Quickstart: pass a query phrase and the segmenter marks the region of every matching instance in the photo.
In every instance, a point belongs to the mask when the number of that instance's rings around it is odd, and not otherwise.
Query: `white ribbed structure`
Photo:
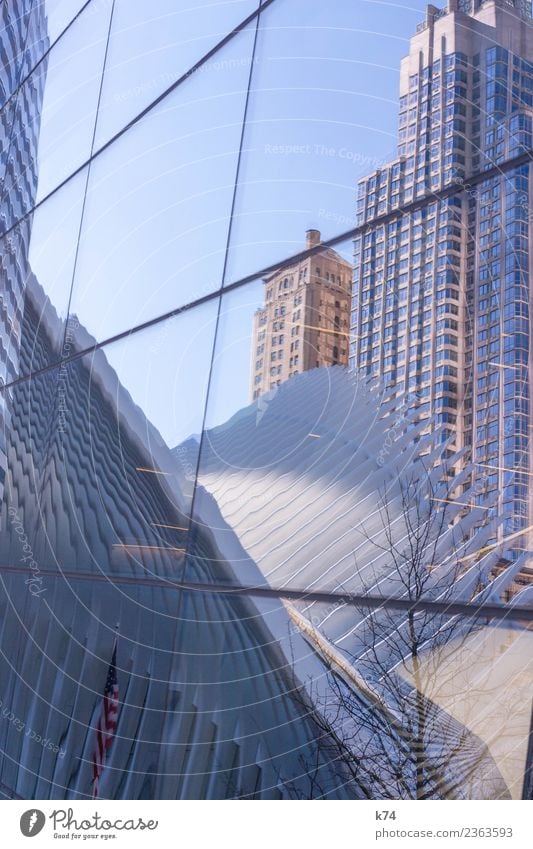
[[[445,460],[446,446],[429,453],[435,433],[417,440],[420,427],[412,423],[401,398],[382,398],[378,385],[371,386],[342,368],[312,370],[286,383],[264,401],[240,411],[229,422],[205,434],[199,477],[196,504],[199,516],[211,493],[226,523],[213,530],[222,551],[229,537],[237,536],[249,558],[231,564],[242,583],[257,581],[250,560],[259,568],[262,578],[273,586],[406,597],[406,585],[391,561],[391,545],[399,551],[409,548],[408,526],[416,526],[416,510],[425,511],[430,497],[434,499],[435,513],[446,510],[446,524],[440,537],[428,518],[429,533],[421,560],[432,568],[425,590],[426,597],[465,600],[502,599],[522,565],[520,560],[495,570],[501,554],[493,542],[501,519],[485,510],[486,524],[476,530],[480,511],[463,506],[475,503],[476,490],[462,492],[468,468],[447,482],[442,463],[453,469],[454,458]],[[287,603],[289,614],[317,651],[336,665],[364,699],[373,683],[361,676],[359,658],[365,658],[366,614],[347,605]],[[406,512],[404,487],[415,480],[418,495]],[[489,629],[491,644],[505,647],[505,629]],[[474,750],[465,749],[463,766],[466,771]],[[448,620],[435,617],[435,635]],[[406,614],[397,614],[397,627],[401,634]],[[466,793],[483,792],[475,782]],[[468,664],[476,664],[471,652],[465,649]],[[432,654],[431,640],[425,646],[426,655]],[[458,630],[465,635],[470,627],[466,624]],[[378,650],[386,658],[386,645]]]

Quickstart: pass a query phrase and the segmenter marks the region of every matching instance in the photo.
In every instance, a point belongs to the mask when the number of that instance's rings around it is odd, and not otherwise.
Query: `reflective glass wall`
[[[525,780],[531,709],[531,598],[527,551],[511,563],[497,540],[502,518],[489,496],[478,508],[471,470],[449,445],[421,426],[409,398],[348,366],[357,180],[389,159],[395,146],[399,66],[424,5],[391,9],[370,3],[319,4],[295,0],[141,1],[137,0],[5,0],[0,10],[0,793],[4,798],[77,799],[92,797],[97,726],[115,643],[118,720],[97,786],[100,798],[278,799],[517,798],[530,791]],[[395,211],[400,227],[412,218],[408,207]]]

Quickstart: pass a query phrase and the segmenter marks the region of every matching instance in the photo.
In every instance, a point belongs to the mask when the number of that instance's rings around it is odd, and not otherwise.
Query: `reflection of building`
[[[435,471],[431,485],[422,458],[428,450],[432,435],[413,441],[413,423],[400,399],[385,400],[380,410],[378,392],[345,369],[316,369],[283,384],[258,416],[259,402],[237,412],[230,421],[205,433],[195,508],[203,515],[212,496],[224,521],[210,524],[219,550],[236,537],[245,551],[234,567],[241,580],[251,583],[258,579],[247,571],[251,560],[273,587],[405,597],[407,576],[414,574],[413,562],[406,556],[404,578],[395,567],[396,558],[412,545],[412,528],[425,535],[425,549],[412,556],[431,568],[423,581],[425,598],[470,599],[484,587],[484,595],[502,599],[522,565],[519,560],[500,572],[500,550],[490,543],[500,522],[496,516],[470,538],[474,511],[454,525],[472,492],[461,493],[464,476],[450,484]],[[405,614],[398,614],[391,632],[391,619],[380,622],[378,647],[368,642],[367,611],[339,603],[287,602],[288,613],[311,645],[339,668],[361,698],[369,698],[368,686],[380,687],[371,677],[372,661],[392,650],[394,664],[400,662],[401,630]],[[439,743],[455,755],[448,757],[450,770],[462,778],[458,794],[482,799],[485,794],[507,792],[489,758],[481,757],[472,715],[460,714],[466,725],[459,729],[453,718],[437,713],[433,704],[433,723]],[[425,525],[429,508],[405,503],[401,484],[417,479],[423,505],[441,505],[445,521]],[[507,726],[497,712],[485,718],[496,738],[504,736],[523,748],[528,726]],[[424,652],[431,649],[440,629],[445,633],[451,620],[432,616],[425,619]],[[505,633],[496,631],[494,640],[503,656],[506,650]],[[492,682],[488,660],[483,667],[488,693]],[[390,777],[392,798],[403,794]],[[464,695],[456,678],[456,703]],[[450,650],[457,662],[465,663],[465,656]],[[431,699],[441,694],[434,681],[434,692],[425,693]],[[468,666],[475,667],[475,652],[468,656]],[[458,734],[464,741],[457,751],[455,745]],[[474,553],[481,548],[485,555],[479,559]],[[506,693],[512,691],[513,682],[508,680]],[[195,452],[195,442],[189,441],[190,451]],[[392,694],[385,689],[385,704]],[[522,789],[513,781],[513,792]]]
[[[298,263],[284,265],[265,278],[265,303],[255,314],[252,344],[251,382],[250,397],[254,400],[299,373],[317,367],[348,363],[348,336],[352,266],[332,249],[328,248]],[[307,249],[320,244],[320,231],[310,229],[307,233]]]
[[[24,47],[26,39],[29,15],[32,3],[27,0],[13,0],[9,3],[1,3],[0,8],[0,107],[4,106],[15,90],[19,82],[20,72],[24,58]],[[3,155],[6,148],[6,136],[2,134],[0,144],[2,152],[2,163],[4,162]],[[5,133],[7,125],[6,116],[2,115],[1,130]]]
[[[36,195],[38,175],[36,169],[41,113],[46,75],[47,57],[43,58],[41,71],[15,94],[23,70],[34,66],[36,58],[44,53],[48,42],[44,3],[34,4],[25,0],[11,3],[3,3],[0,10],[0,179],[0,235],[21,217],[24,210],[33,207]],[[0,251],[0,387],[14,379],[19,375],[18,360],[26,281],[30,272],[27,255],[33,217],[28,216],[2,240]],[[3,398],[0,404],[0,493],[5,472],[4,429],[8,414]]]
[[[36,198],[38,175],[36,170],[41,114],[46,74],[42,69],[17,94],[13,94],[18,84],[22,69],[31,67],[47,46],[45,4],[37,4],[30,15],[31,2],[21,2],[3,5],[3,28],[0,34],[0,51],[3,70],[0,76],[0,90],[3,107],[0,128],[1,169],[0,174],[0,234],[21,218],[24,211],[33,207]],[[24,287],[29,270],[27,263],[27,251],[31,226],[31,216],[27,217],[4,241],[1,252],[2,259],[0,297],[1,301],[0,332],[2,380],[8,382],[18,376],[17,357],[23,308]],[[46,69],[46,57],[42,60]],[[28,37],[28,27],[32,35]]]
[[[329,754],[327,738],[317,739],[312,705],[301,690],[298,675],[323,675],[323,665],[306,652],[303,640],[291,633],[289,618],[278,602],[257,605],[250,599],[181,591],[180,577],[209,584],[216,561],[216,579],[238,584],[238,578],[209,528],[223,522],[214,502],[199,516],[194,552],[184,559],[188,536],[190,487],[181,465],[123,387],[101,351],[17,385],[11,390],[12,419],[7,442],[8,465],[0,541],[2,645],[11,647],[0,659],[1,707],[20,719],[26,732],[0,716],[0,785],[4,794],[29,798],[82,798],[90,794],[90,761],[96,720],[116,621],[121,621],[118,660],[121,703],[118,730],[100,788],[106,798],[284,798],[309,794],[308,781],[301,760],[317,765],[320,784],[336,799],[360,794]],[[47,363],[49,345],[58,337],[57,316],[33,276],[28,280],[20,357],[22,365]],[[225,549],[235,560],[244,555],[237,539],[224,539]],[[80,326],[75,337],[84,347],[94,342]],[[22,551],[21,534],[31,551]]]
[[[296,318],[296,325],[316,332],[307,344],[311,363],[291,363],[293,376],[260,411],[253,406],[213,433],[194,442],[191,463],[179,462],[124,387],[111,364],[145,349],[148,327],[79,357],[76,349],[94,345],[65,301],[69,324],[64,328],[31,272],[28,255],[31,212],[3,242],[5,274],[1,289],[11,295],[4,340],[13,346],[5,358],[11,385],[2,394],[10,410],[4,421],[7,474],[0,498],[0,630],[0,790],[4,796],[30,798],[84,798],[90,791],[90,758],[116,621],[120,623],[118,666],[121,705],[117,733],[101,784],[102,795],[111,798],[276,798],[319,796],[343,798],[370,794],[370,788],[344,770],[335,735],[321,731],[321,701],[313,699],[329,665],[346,676],[380,729],[389,724],[391,711],[376,703],[367,680],[360,682],[346,648],[361,622],[345,604],[327,610],[242,594],[215,591],[213,584],[265,583],[272,578],[338,587],[356,581],[354,553],[393,590],[384,558],[371,563],[354,538],[354,512],[373,504],[377,483],[390,480],[389,449],[381,423],[374,428],[369,397],[356,395],[353,377],[344,369],[312,368],[346,360],[334,340],[343,336],[339,309],[348,290],[335,263],[326,270],[321,259],[336,256],[322,247],[307,270],[319,302],[304,292],[311,315]],[[9,224],[33,203],[42,76],[35,75],[0,117],[7,120],[7,174],[0,211]],[[210,480],[222,455],[238,459],[235,449],[249,453],[249,476],[235,463]],[[487,783],[499,790],[502,781],[483,751],[480,759]],[[477,586],[479,571],[467,567],[455,590]],[[373,451],[358,453],[363,422],[368,423]],[[492,552],[482,560],[483,578],[497,592],[491,569]],[[181,410],[189,401],[181,386],[167,383]],[[160,264],[146,268],[156,283],[145,290],[151,298],[160,284]],[[292,264],[277,281],[278,293],[289,293]],[[164,249],[168,234],[162,218],[154,249]],[[478,754],[477,741],[469,737],[461,762]],[[137,129],[119,136],[137,152]],[[160,327],[182,333],[181,315]],[[179,145],[168,152],[173,164],[184,165]],[[57,363],[57,340],[63,337],[62,355],[70,361]],[[457,794],[469,795],[473,783],[464,780]],[[55,177],[58,198],[70,193]],[[115,31],[109,30],[109,49],[116,53]],[[76,268],[65,284],[71,289],[80,272]],[[393,432],[408,446],[413,434]],[[268,464],[270,475],[257,474],[259,464]],[[501,590],[510,577],[507,570],[498,581]],[[163,216],[175,237],[174,218]],[[54,219],[54,202],[42,204]],[[490,542],[488,526],[477,539]],[[459,723],[446,724],[453,737]],[[77,236],[91,229],[85,220]],[[1,9],[17,10],[16,0]],[[40,13],[45,3],[30,3]],[[183,579],[199,582],[194,590]]]
[[[475,464],[476,504],[482,509],[486,499],[498,493],[500,515],[507,516],[500,533],[514,538],[509,548],[522,547],[516,533],[533,522],[531,483],[533,456],[528,447],[531,424],[529,367],[532,363],[529,322],[530,300],[530,164],[504,172],[441,201],[431,194],[511,158],[532,147],[533,29],[528,3],[509,0],[450,0],[447,10],[428,6],[426,21],[420,25],[401,68],[398,158],[359,182],[358,221],[368,227],[355,241],[352,364],[369,374],[384,375],[391,385],[416,393],[419,418],[436,420],[458,449],[466,445]],[[427,197],[411,215],[393,214],[385,223],[373,222],[377,215],[388,214],[419,197]]]
[[[310,793],[300,759],[314,763],[321,784],[333,798],[351,798],[359,793],[330,754],[327,738],[318,739],[312,704],[301,689],[299,675],[322,675],[323,664],[306,656],[304,641],[291,634],[291,648],[302,656],[298,670],[286,644],[291,622],[278,603],[256,605],[251,599],[183,592],[178,583],[183,576],[209,583],[209,562],[218,559],[217,577],[236,582],[231,565],[220,555],[206,521],[195,536],[195,552],[185,563],[192,484],[157,432],[121,385],[102,352],[11,385],[1,394],[0,581],[1,657],[0,786],[3,796],[29,798],[83,798],[90,795],[90,760],[115,621],[120,620],[118,671],[121,705],[117,735],[102,780],[101,795],[111,798],[286,798]],[[86,347],[95,343],[72,316],[66,329],[32,272],[27,256],[33,217],[22,213],[34,206],[37,186],[38,143],[47,57],[14,96],[23,68],[27,74],[46,47],[46,3],[17,2],[1,4],[0,131],[1,178],[0,232],[12,228],[1,244],[0,343],[2,385],[45,368],[55,359],[58,338]],[[218,524],[217,506],[211,506],[210,519]],[[236,539],[230,547],[233,554],[240,549]]]

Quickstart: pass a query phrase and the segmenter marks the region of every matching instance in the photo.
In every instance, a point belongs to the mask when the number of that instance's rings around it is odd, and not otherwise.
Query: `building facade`
[[[5,231],[35,204],[38,176],[36,167],[42,105],[46,74],[46,56],[41,62],[40,71],[28,80],[25,86],[17,91],[26,70],[32,68],[48,47],[46,16],[43,4],[32,5],[21,0],[11,4],[2,4],[0,14],[0,231]],[[2,285],[0,289],[0,386],[10,383],[19,376],[18,364],[25,289],[30,270],[28,262],[28,248],[32,216],[28,216],[3,244],[0,258]],[[0,401],[0,490],[3,485],[6,469],[4,435],[8,426],[8,410],[3,397]]]
[[[327,248],[295,264],[284,265],[265,278],[265,304],[255,313],[253,330],[250,399],[254,400],[277,387],[286,380],[304,371],[314,368],[348,364],[348,341],[352,266],[333,249]],[[320,245],[321,233],[315,229],[306,232],[306,249]]]
[[[103,798],[305,798],[310,790],[300,760],[316,765],[316,776],[331,798],[361,798],[362,790],[345,774],[325,736],[318,738],[312,703],[303,690],[289,651],[302,655],[299,675],[321,676],[324,670],[297,647],[301,638],[290,630],[290,619],[271,604],[259,611],[250,599],[209,598],[181,591],[174,576],[209,584],[213,562],[217,562],[216,579],[234,584],[233,568],[209,528],[221,525],[215,504],[198,511],[194,550],[185,562],[189,485],[182,466],[131,398],[103,354],[79,359],[58,376],[53,373],[15,386],[11,395],[12,421],[7,446],[6,494],[1,502],[0,569],[2,573],[0,678],[3,690],[0,718],[0,788],[10,798],[86,798],[91,796],[91,761],[102,688],[113,637],[109,625],[119,620],[118,673],[121,706],[117,734],[102,780]],[[20,363],[38,369],[58,331],[58,318],[35,278],[27,280]],[[239,558],[240,543],[225,536],[224,549]],[[88,464],[81,446],[91,443],[95,462]],[[81,325],[77,330],[78,342],[92,343]],[[215,654],[225,660],[216,672],[211,663]],[[21,561],[21,544],[32,550]]]
[[[428,5],[426,21],[420,25],[401,67],[398,157],[358,183],[358,222],[369,226],[355,241],[351,364],[410,393],[420,419],[441,427],[441,435],[454,448],[466,448],[465,457],[475,463],[475,498],[472,505],[482,516],[488,493],[499,492],[498,511],[505,519],[499,532],[515,553],[528,546],[528,536],[519,534],[533,523],[531,483],[533,468],[529,440],[532,425],[530,395],[531,219],[530,213],[531,169],[527,163],[467,186],[468,178],[520,155],[531,146],[533,94],[533,28],[528,4],[491,0],[460,3],[454,0],[443,10]],[[424,198],[412,214],[401,215],[401,207]],[[399,210],[386,223],[374,222],[375,217]]]
[[[238,411],[228,422],[207,432],[198,475],[201,486],[196,501],[197,514],[205,516],[212,497],[225,522],[212,527],[220,551],[224,551],[231,539],[238,538],[249,559],[239,561],[240,578],[256,583],[257,573],[248,571],[252,562],[270,585],[297,589],[302,586],[345,593],[389,594],[401,598],[412,576],[413,562],[402,554],[408,538],[417,551],[419,590],[425,598],[467,599],[484,587],[481,597],[506,595],[523,564],[520,559],[499,569],[499,549],[490,543],[498,517],[460,542],[459,526],[466,532],[473,526],[475,510],[456,525],[470,490],[455,504],[450,500],[455,484],[441,468],[431,484],[425,471],[424,458],[431,446],[431,433],[413,442],[412,411],[405,412],[404,399],[382,394],[379,382],[359,380],[349,369],[312,369],[284,383],[263,406],[258,402]],[[408,756],[395,773],[386,770],[387,744],[378,756],[372,747],[376,739],[387,740],[387,709],[401,716],[403,695],[386,677],[405,651],[404,612],[390,620],[378,616],[374,629],[366,630],[373,615],[366,610],[305,600],[284,602],[288,613],[307,641],[350,681],[356,698],[361,698],[361,735],[351,741],[355,758],[366,752],[358,769],[375,795],[383,792],[404,798],[405,787],[413,784],[413,764]],[[486,741],[491,740],[484,757],[471,736],[478,710],[454,712],[453,705],[461,705],[466,691],[479,692],[473,681],[479,670],[479,644],[490,638],[490,631],[470,634],[467,626],[458,641],[473,642],[459,665],[463,667],[443,712],[435,711],[441,677],[433,668],[427,679],[428,712],[432,714],[431,747],[445,750],[446,771],[468,799],[500,795],[489,753],[501,767],[511,750],[517,753],[513,769],[507,771],[507,791],[518,799],[522,789],[523,740],[512,729],[512,713],[496,706],[510,698],[514,686],[503,684],[487,713]],[[423,620],[425,651],[431,646],[443,620],[431,616]],[[368,700],[372,686],[381,696],[379,715],[372,716]],[[506,664],[509,657],[505,628],[495,638]],[[413,529],[424,524],[424,544],[416,544]],[[419,496],[412,501],[405,492],[406,479]],[[529,590],[517,586],[519,605]],[[376,755],[377,763],[373,777],[366,771]],[[373,742],[365,736],[370,727],[374,729]],[[449,718],[461,719],[461,731]],[[469,669],[476,672],[465,687]],[[426,764],[429,774],[435,749]],[[437,448],[443,457],[447,446]],[[411,602],[418,590],[411,588]],[[194,443],[189,444],[193,461]]]
[[[204,582],[209,561],[224,560],[207,528],[195,537],[195,555],[185,561],[192,484],[153,425],[134,402],[104,355],[96,359],[78,358],[76,367],[46,368],[59,351],[91,349],[96,341],[72,313],[66,323],[64,310],[35,276],[30,258],[39,182],[40,136],[48,62],[48,11],[57,27],[55,4],[18,0],[2,4],[0,12],[0,403],[0,515],[1,635],[0,792],[4,798],[90,798],[95,731],[109,658],[110,616],[120,624],[117,670],[120,695],[119,728],[102,778],[101,795],[108,798],[297,798],[310,792],[299,758],[315,763],[319,780],[332,798],[353,798],[362,794],[330,754],[327,739],[318,740],[312,708],[282,647],[291,620],[251,606],[245,598],[234,603],[222,596],[209,611],[210,602],[167,585],[170,576],[180,573]],[[217,642],[227,671],[214,677],[210,658]],[[88,6],[80,30],[88,33],[94,10]],[[238,688],[221,684],[226,672],[230,681],[242,680]],[[90,445],[97,456],[96,466],[86,462]],[[60,67],[65,65],[65,51],[55,45]],[[279,632],[274,636],[264,624],[269,617]],[[49,122],[58,104],[53,102],[44,113]],[[53,216],[43,240],[58,225]],[[51,268],[61,267],[64,257],[55,256]],[[302,678],[311,668],[304,662]]]
[[[100,798],[256,799],[407,798],[417,794],[421,749],[410,733],[422,700],[432,716],[431,758],[445,759],[454,784],[428,786],[428,798],[519,797],[531,711],[531,673],[524,663],[529,635],[522,618],[533,589],[512,587],[522,561],[507,562],[495,539],[499,516],[489,508],[499,489],[482,494],[491,521],[475,532],[475,513],[462,516],[463,503],[481,495],[465,469],[451,480],[440,466],[427,476],[426,457],[442,451],[413,419],[398,391],[341,366],[347,364],[351,285],[351,238],[338,231],[353,224],[353,167],[364,153],[356,134],[352,70],[370,41],[368,32],[357,42],[362,4],[322,4],[303,0],[161,3],[162,15],[142,0],[2,0],[0,14],[0,793],[5,799],[91,799],[91,761],[117,626],[118,723],[99,784]],[[452,516],[433,551],[418,557],[421,617],[428,656],[449,621],[461,638],[446,644],[458,665],[473,675],[467,691],[485,699],[487,726],[477,726],[459,692],[439,691],[451,678],[432,667],[433,691],[405,678],[384,694],[376,658],[386,677],[404,661],[402,651],[391,659],[388,646],[405,644],[411,561],[404,539],[426,522],[415,504],[405,507],[404,490],[414,479],[436,519]],[[460,321],[452,306],[467,310],[467,293],[452,278],[445,286],[443,318]],[[365,4],[378,38],[391,13],[391,6]],[[485,600],[498,602],[494,620],[471,632]],[[312,219],[323,232],[310,231],[302,263],[291,252]],[[460,446],[463,432],[450,418],[444,452]],[[421,43],[446,20],[435,12],[417,36]],[[451,324],[446,330],[446,352],[467,344]],[[367,73],[359,81],[368,98],[381,88]],[[451,197],[441,214],[453,228],[458,208]],[[404,567],[392,570],[390,529]],[[442,611],[442,584],[460,613]],[[421,236],[429,260],[431,226]],[[252,331],[256,309],[266,324]],[[395,239],[403,253],[403,219]],[[456,376],[448,370],[446,397]],[[441,365],[460,367],[450,354]],[[346,591],[375,598],[347,599]],[[369,205],[367,232],[375,230]],[[334,237],[338,253],[324,247]]]

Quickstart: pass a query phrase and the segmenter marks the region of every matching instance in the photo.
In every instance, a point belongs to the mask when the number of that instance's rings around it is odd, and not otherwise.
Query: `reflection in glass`
[[[312,700],[318,708],[320,727],[325,734],[335,728],[339,757],[350,751],[349,769],[370,792],[373,799],[522,799],[531,710],[532,676],[522,659],[531,651],[531,637],[526,622],[488,623],[455,616],[437,616],[429,612],[405,616],[386,609],[367,613],[358,654],[348,660],[337,647],[324,639],[321,625],[331,613],[331,605],[315,606],[313,618],[287,605],[296,629],[304,634],[312,646],[327,656],[332,666],[325,686],[326,698],[312,687]]]
[[[305,260],[284,262],[262,279],[220,297],[254,36],[252,24],[97,158],[31,213],[35,204],[89,154],[111,4],[92,2],[2,111],[2,160],[6,165],[0,276],[0,621],[1,633],[0,786],[10,798],[85,798],[90,796],[94,732],[117,625],[120,719],[99,790],[104,798],[460,798],[519,798],[522,789],[531,703],[531,678],[523,661],[531,646],[525,612],[532,590],[523,586],[523,557],[510,563],[500,542],[497,505],[472,486],[472,471],[431,419],[419,422],[421,395],[406,396],[348,369],[352,244],[326,250],[320,239],[350,223],[356,153],[341,140],[355,110],[364,121],[364,83],[379,37],[362,39],[355,57],[353,33],[366,24],[345,14],[338,28],[332,10],[295,2],[272,4],[264,13],[238,197],[228,280],[303,247],[316,252]],[[201,9],[162,5],[163,18],[137,3],[116,2],[100,137],[114,131],[113,100],[119,122],[161,87],[252,3],[217,3],[194,39]],[[79,6],[34,3],[27,55],[28,69]],[[207,301],[134,333],[132,327],[209,295]],[[17,37],[2,82],[5,95],[14,84]],[[139,57],[150,30],[163,50]],[[131,75],[130,51],[136,68],[154,75],[154,85]],[[307,595],[314,590],[345,594],[323,602]],[[507,619],[489,619],[484,601],[498,606]],[[89,190],[83,223],[81,210],[86,184]]]
[[[356,226],[354,191],[358,175],[378,167],[394,147],[396,128],[394,120],[397,98],[397,68],[406,46],[397,36],[395,17],[401,11],[393,6],[377,7],[373,4],[311,4],[303,0],[274,3],[261,14],[248,111],[226,280],[227,284],[253,273],[299,251],[302,233],[311,227],[321,231],[325,239]],[[376,57],[386,55],[391,59],[387,64],[377,61]],[[402,6],[402,16],[410,13]]]
[[[3,2],[0,6],[0,107],[3,107],[15,90],[20,80],[25,48],[29,15],[31,6],[31,0],[15,0],[15,2]],[[34,51],[30,47],[28,52],[33,55]],[[2,148],[4,143],[2,138]]]
[[[199,0],[193,3],[188,0],[160,0],[155,7],[140,0],[115,0],[112,26],[97,127],[96,148],[100,147],[127,124],[219,42],[238,24],[249,16],[259,6],[259,0]],[[218,68],[219,57],[215,55],[209,64]]]
[[[40,130],[43,95],[43,84],[24,87],[14,95],[15,84],[19,81],[20,70],[16,70],[16,78],[5,81],[7,102],[3,106],[0,119],[0,234],[11,227],[26,210],[32,207],[35,202],[37,187],[36,157]],[[26,38],[28,4],[11,8],[11,15],[5,11],[9,4],[2,4],[3,16],[8,18],[1,45],[6,61],[6,72],[12,65],[16,66]],[[39,22],[42,39],[46,40],[46,22],[40,15]],[[46,71],[46,63],[43,63],[41,78]]]
[[[203,296],[220,288],[227,239],[254,31],[248,28],[217,54],[217,62],[202,68],[94,161],[91,170],[71,310],[99,341]]]
[[[4,756],[0,765],[0,779],[7,790],[25,797],[83,798],[90,794],[92,733],[116,621],[120,622],[118,673],[122,694],[119,726],[100,790],[105,798],[307,798],[313,791],[301,759],[314,763],[313,779],[331,799],[362,795],[359,788],[330,756],[330,736],[317,733],[314,709],[300,683],[310,673],[318,682],[325,667],[307,652],[304,640],[292,634],[288,617],[278,602],[258,606],[251,600],[182,592],[180,582],[188,534],[191,477],[186,459],[169,450],[164,439],[180,440],[185,429],[201,425],[202,348],[209,349],[214,304],[138,335],[14,386],[5,396],[13,411],[7,437],[7,470],[1,515],[0,564],[3,580],[0,598],[4,636],[16,647],[13,657],[2,656],[2,677],[10,706],[46,744],[39,748],[7,723],[2,727]],[[189,562],[197,577],[206,584],[206,565],[214,559],[214,541],[208,525],[221,523],[208,505]],[[167,403],[170,385],[175,393],[179,424]],[[194,419],[189,381],[194,382],[199,411]],[[207,328],[201,339],[196,332],[199,326]]]
[[[224,298],[219,325],[219,338],[213,366],[214,374],[207,413],[207,428],[227,421],[235,412],[252,400],[257,400],[276,390],[284,382],[310,369],[348,364],[350,292],[352,267],[350,261],[351,243],[344,243],[335,250],[325,248],[296,264],[288,261],[266,277],[240,288]],[[310,229],[302,239],[301,250],[311,249],[320,246],[321,233]],[[268,405],[268,396],[259,401],[260,411]]]
[[[80,11],[85,4],[87,0],[34,0],[31,4],[31,13],[25,51],[25,59],[23,71],[23,78],[28,75],[42,56],[55,42]],[[105,18],[105,10],[110,8],[113,0],[99,0],[95,2],[91,1],[83,21],[88,31],[89,16],[99,15]],[[47,37],[43,40],[43,21],[45,26]]]
[[[71,556],[79,567],[106,569],[109,562],[129,567],[128,552],[135,554],[156,545],[159,536],[183,555],[182,538],[187,530],[196,465],[192,456],[185,465],[169,453],[167,439],[172,446],[201,431],[214,333],[217,304],[211,301],[194,314],[188,313],[109,347],[105,353],[99,350],[47,374],[46,393],[41,380],[18,383],[9,391],[7,409],[12,411],[28,454],[32,453],[32,432],[45,426],[50,439],[42,451],[47,460],[45,479],[35,489],[49,505],[40,512],[48,544],[38,555],[43,566]],[[118,492],[143,494],[136,509],[130,504],[123,528],[113,511],[106,515],[105,487],[101,490],[103,527],[110,525],[105,533],[89,534],[78,495],[91,482],[96,497],[105,474],[101,466],[112,447],[117,453],[112,472],[113,486]],[[26,309],[22,331],[20,358],[25,359],[50,347],[50,334],[58,335],[65,326],[49,308],[45,322],[36,310]],[[72,315],[67,325],[64,346],[90,347],[95,341]],[[78,479],[75,455],[80,443],[87,446],[95,462],[82,468],[86,478]],[[150,506],[150,490],[165,491],[164,507]],[[46,411],[39,410],[41,394],[46,395]],[[12,462],[19,462],[21,450],[16,451]],[[82,513],[74,523],[72,517],[80,508]],[[106,410],[104,431],[102,419],[102,410]],[[65,506],[58,516],[58,504]],[[136,443],[141,439],[143,452]],[[77,540],[76,527],[82,532]]]
[[[526,622],[493,623],[492,627],[469,627],[462,621],[451,624],[447,623],[448,637],[439,647],[426,647],[418,666],[409,661],[403,664],[400,673],[411,686],[416,676],[418,684],[417,691],[437,705],[464,728],[475,734],[480,744],[477,754],[465,739],[457,753],[457,760],[462,759],[462,770],[457,770],[455,777],[457,783],[466,772],[466,781],[474,776],[479,783],[471,794],[473,798],[491,798],[487,790],[487,775],[477,768],[483,752],[491,756],[500,773],[507,791],[500,794],[502,798],[521,799],[523,790],[531,715],[531,695],[533,691],[533,678],[529,665],[524,663],[524,658],[531,657],[532,645],[531,631]]]
[[[10,385],[22,376],[47,367],[69,353],[71,347],[65,322],[67,315],[86,175],[82,173],[71,181],[58,193],[0,239],[0,305],[0,386]],[[3,403],[0,412],[0,427],[3,434],[9,429],[10,405]],[[2,467],[5,471],[4,445],[2,451]]]
[[[4,228],[9,228],[37,202],[46,196],[88,158],[91,152],[97,105],[109,20],[109,8],[97,16],[82,14],[56,46],[38,65],[21,87],[17,97],[11,136],[7,169],[0,199]],[[46,17],[41,25],[46,28]]]
[[[4,180],[5,167],[6,165],[13,122],[13,117],[15,105],[14,99],[11,99],[3,106],[0,112],[0,181]]]
[[[212,582],[233,581],[226,564],[231,563],[237,585],[328,591],[409,600],[413,603],[500,600],[527,606],[528,592],[515,583],[525,561],[507,562],[494,538],[499,524],[496,502],[478,507],[469,481],[471,473],[426,424],[418,424],[408,401],[338,365],[311,368],[281,379],[280,384],[248,404],[249,375],[242,362],[254,368],[257,343],[257,309],[263,310],[270,278],[223,296],[212,381],[202,442],[189,552],[196,553],[204,518],[211,510],[210,529],[216,541],[215,557],[205,560]],[[449,671],[457,661],[476,673],[487,705],[495,682],[484,679],[495,666],[489,661],[474,667],[473,658],[487,622],[424,609],[410,614],[385,607],[376,611],[333,600],[330,605],[305,600],[283,602],[289,618],[317,654],[333,664],[334,674],[309,692],[324,732],[335,730],[355,780],[374,798],[519,798],[521,790],[530,705],[528,681],[524,681],[520,721],[510,723],[506,735],[514,739],[519,756],[509,765],[477,719],[463,707],[470,687]],[[494,736],[501,723],[500,707],[485,718]],[[185,577],[198,580],[189,558]],[[293,316],[286,311],[284,332],[290,331]],[[267,327],[266,334],[279,335],[279,328]],[[177,449],[183,457],[186,442]],[[217,525],[214,505],[221,514]]]
[[[436,455],[426,453],[432,434],[413,444],[413,427],[400,402],[335,365],[304,371],[205,432],[198,452],[217,311],[216,300],[3,391],[12,414],[6,432],[6,472],[1,515],[0,560],[4,632],[17,648],[15,657],[2,660],[9,704],[52,748],[36,749],[11,727],[4,728],[0,780],[19,795],[82,798],[89,794],[91,737],[116,621],[120,621],[119,675],[124,692],[119,731],[102,784],[105,797],[212,798],[507,798],[516,794],[523,757],[508,765],[461,703],[464,687],[455,673],[451,696],[445,672],[465,648],[474,651],[486,625],[426,612],[410,615],[385,608],[371,613],[349,605],[246,598],[217,593],[213,584],[335,589],[429,600],[503,597],[521,564],[503,567],[489,521],[475,531],[476,519],[462,507],[471,500],[461,472],[451,479],[441,469],[428,474]],[[235,333],[238,347],[252,339],[253,313],[264,294],[264,283],[224,296],[214,377],[224,392],[224,352]],[[523,750],[525,735],[522,720],[507,731]],[[182,578],[204,585],[205,593],[182,588]],[[31,332],[23,332],[21,352],[31,341]],[[409,553],[419,532],[416,559]],[[243,369],[243,398],[250,391]],[[38,324],[33,341],[45,332]]]

